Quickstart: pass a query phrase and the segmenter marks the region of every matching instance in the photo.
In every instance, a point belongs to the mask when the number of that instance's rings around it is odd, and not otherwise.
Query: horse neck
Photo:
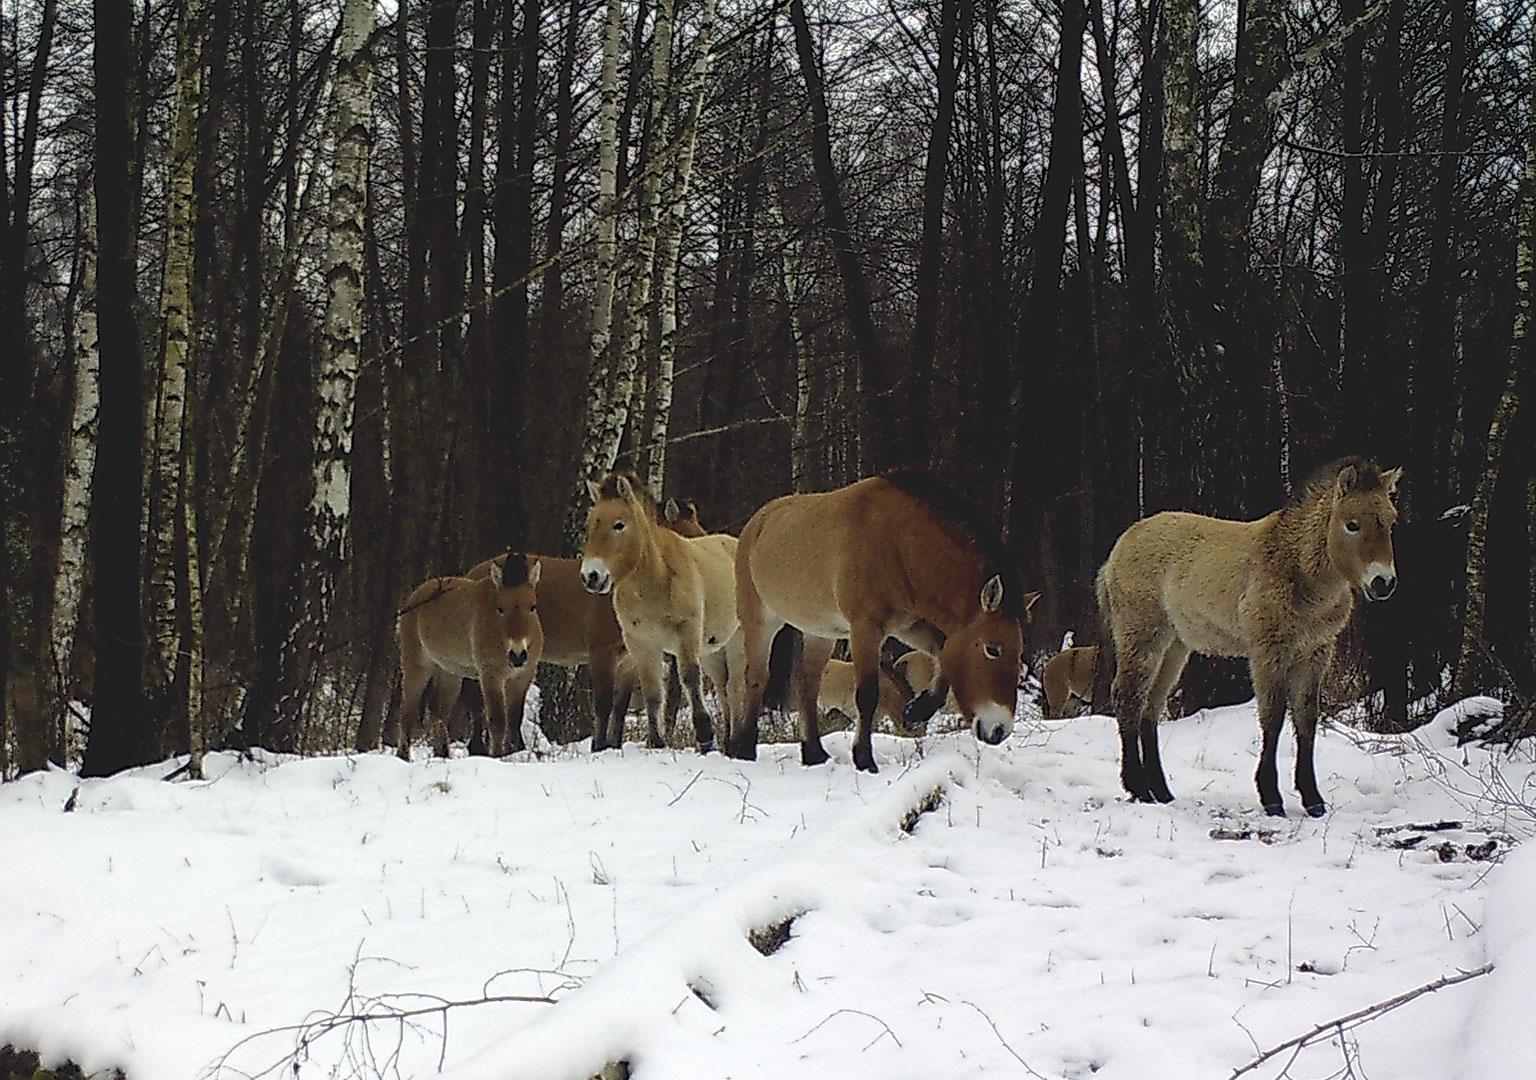
[[[640,544],[631,573],[642,576],[647,580],[659,580],[668,573],[668,566],[661,547],[666,542],[663,534],[667,530],[640,515],[637,519],[637,527],[640,531]]]
[[[1349,587],[1333,565],[1328,553],[1328,532],[1332,511],[1330,495],[1326,493],[1279,514],[1276,529],[1281,556],[1308,594],[1321,597]]]
[[[948,637],[975,619],[979,611],[979,597],[983,582],[980,561],[974,553],[945,534],[943,544],[924,542],[924,556],[917,561],[918,573],[909,573],[913,583],[915,613]],[[958,564],[968,565],[967,573],[956,574],[945,570]]]

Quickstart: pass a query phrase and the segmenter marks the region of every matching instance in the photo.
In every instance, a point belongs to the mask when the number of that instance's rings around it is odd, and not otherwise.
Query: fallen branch
[[[1259,1054],[1256,1058],[1234,1071],[1228,1079],[1233,1080],[1260,1067],[1267,1061],[1288,1050],[1299,1051],[1323,1037],[1338,1034],[1341,1038],[1345,1031],[1372,1021],[1424,995],[1489,974],[1495,965],[1489,963],[1471,970],[1448,975],[1388,999],[1318,1025],[1307,1032],[1279,1044]]]

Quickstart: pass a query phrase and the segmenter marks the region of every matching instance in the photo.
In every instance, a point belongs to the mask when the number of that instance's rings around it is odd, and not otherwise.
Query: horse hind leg
[[[1181,641],[1175,640],[1167,649],[1152,685],[1141,721],[1140,734],[1143,775],[1150,792],[1158,802],[1171,802],[1174,798],[1168,786],[1160,758],[1159,737],[1159,725],[1172,689],[1178,683],[1190,656],[1190,650]]]
[[[408,665],[404,670],[400,703],[394,726],[397,740],[397,754],[401,760],[410,762],[412,743],[426,707],[426,699],[431,687],[430,673],[416,669]]]
[[[728,692],[729,674],[726,652],[723,648],[706,655],[700,659],[700,666],[714,688],[715,694],[722,716],[722,741],[728,744],[733,725],[734,713],[731,699]],[[670,738],[673,728],[669,725],[668,734]]]
[[[1121,742],[1121,779],[1123,788],[1135,801],[1148,802],[1158,801],[1149,781],[1143,756],[1142,727],[1152,689],[1173,636],[1166,629],[1156,635],[1133,639],[1126,635],[1117,639],[1118,664],[1113,685],[1115,711]],[[1151,741],[1156,754],[1155,732]]]
[[[836,644],[832,640],[804,635],[797,680],[799,691],[798,709],[801,734],[801,756],[803,765],[812,766],[824,763],[830,757],[822,744],[818,711],[821,683],[826,666]]]

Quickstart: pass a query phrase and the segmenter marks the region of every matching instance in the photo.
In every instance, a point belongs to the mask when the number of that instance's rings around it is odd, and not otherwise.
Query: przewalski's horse
[[[1093,686],[1100,649],[1096,646],[1080,646],[1062,650],[1043,665],[1041,680],[1045,699],[1045,718],[1050,719],[1063,718],[1070,703],[1075,700],[1081,707],[1091,707]]]
[[[818,696],[818,704],[822,714],[836,710],[852,720],[857,720],[859,713],[856,694],[857,684],[854,666],[851,662],[832,659],[827,661],[821,679]],[[877,718],[885,718],[900,729],[902,712],[913,694],[888,671],[881,669],[879,673],[879,695],[876,712]]]
[[[592,751],[621,746],[624,720],[638,680],[627,658],[622,633],[613,609],[612,596],[590,594],[581,584],[580,559],[528,554],[540,562],[542,570],[537,590],[545,639],[543,661],[571,669],[587,664],[591,683],[594,716]],[[674,521],[666,524],[683,535],[702,535],[695,503],[688,499]],[[476,565],[465,575],[476,580],[488,576],[493,565],[505,562],[505,554]]]
[[[541,563],[513,555],[491,568],[483,579],[444,577],[429,579],[410,594],[399,620],[402,696],[396,723],[399,755],[406,761],[423,713],[439,724],[438,709],[457,700],[462,678],[477,678],[489,717],[491,753],[496,756],[523,748],[521,725],[524,702],[545,645],[535,594],[541,575]]]
[[[655,503],[638,479],[627,473],[613,473],[589,487],[593,500],[581,562],[582,583],[590,593],[612,593],[614,610],[643,690],[647,713],[649,746],[664,746],[658,725],[664,701],[663,657],[675,656],[680,677],[688,695],[700,752],[714,750],[714,729],[699,686],[701,663],[718,691],[728,724],[735,711],[727,677],[728,668],[739,671],[740,635],[736,612],[734,577],[735,537],[717,533],[689,538],[658,525]],[[737,661],[728,666],[728,653]]]
[[[957,704],[980,740],[996,746],[1011,732],[1021,670],[1028,611],[1038,594],[1024,595],[1012,564],[991,526],[936,478],[919,470],[900,470],[826,493],[783,496],[760,508],[743,530],[736,563],[737,606],[745,637],[746,689],[742,722],[732,729],[729,752],[740,758],[755,758],[758,720],[768,682],[771,643],[786,623],[804,633],[799,684],[803,764],[814,765],[827,760],[817,721],[817,697],[822,674],[837,638],[848,637],[856,676],[859,723],[852,754],[858,769],[877,771],[870,738],[879,699],[879,656],[885,638],[892,635],[939,660],[933,680],[906,705],[902,721],[909,732],[925,723],[953,691]]]
[[[698,509],[694,500],[669,498],[665,501],[662,519],[664,524],[675,532],[684,537],[695,538],[707,535],[699,520]]]
[[[1180,512],[1163,512],[1132,525],[1118,540],[1098,575],[1098,604],[1112,634],[1115,656],[1114,700],[1122,744],[1122,784],[1135,801],[1172,800],[1159,757],[1157,721],[1192,652],[1249,659],[1263,741],[1256,782],[1261,804],[1270,815],[1285,815],[1275,768],[1278,742],[1288,701],[1297,737],[1295,783],[1307,812],[1316,818],[1327,811],[1314,774],[1313,753],[1321,680],[1335,641],[1351,615],[1356,589],[1373,601],[1388,600],[1397,586],[1391,532],[1397,515],[1392,499],[1403,470],[1385,470],[1362,458],[1344,458],[1320,469],[1286,506],[1255,522],[1236,522]]]
[[[609,733],[616,731],[612,745],[618,745],[625,714],[636,683],[634,672],[626,660],[624,641],[609,597],[590,594],[582,585],[579,559],[544,556],[525,556],[537,559],[541,569],[537,590],[544,636],[543,661],[572,669],[587,664],[594,702],[593,751],[609,747]],[[504,555],[478,564],[466,574],[474,580],[486,577],[509,557]]]

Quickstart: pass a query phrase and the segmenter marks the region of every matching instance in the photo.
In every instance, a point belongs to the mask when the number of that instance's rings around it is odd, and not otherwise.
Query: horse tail
[[[787,623],[777,632],[770,647],[769,672],[763,700],[764,707],[777,712],[787,711],[792,687],[796,687],[800,672],[804,641],[802,632]]]
[[[1090,711],[1107,702],[1102,700],[1109,691],[1109,673],[1115,671],[1116,663],[1110,588],[1108,579],[1109,561],[1105,561],[1096,575],[1096,593],[1100,634],[1099,646],[1095,661],[1093,678],[1090,691]]]

